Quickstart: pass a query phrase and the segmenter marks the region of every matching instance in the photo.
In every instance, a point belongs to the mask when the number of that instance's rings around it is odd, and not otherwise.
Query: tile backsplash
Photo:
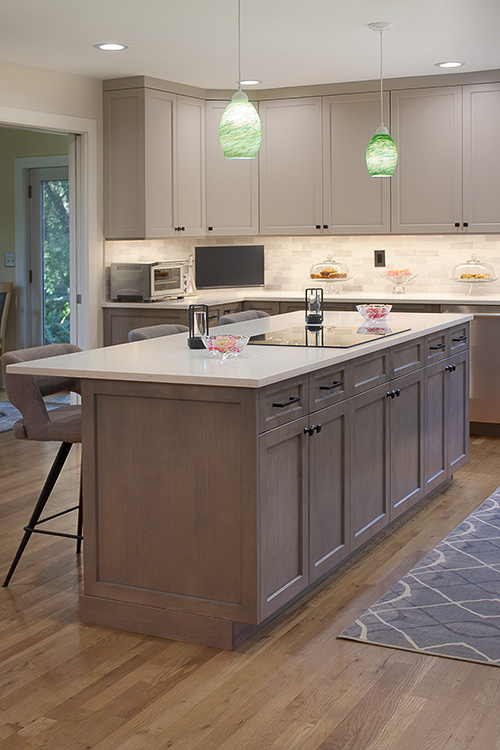
[[[451,273],[454,266],[469,259],[473,253],[482,261],[491,264],[500,275],[500,235],[463,234],[459,235],[387,235],[365,236],[281,237],[220,238],[193,240],[184,239],[133,241],[106,241],[105,246],[105,266],[113,262],[160,260],[187,258],[194,253],[195,246],[218,245],[263,244],[265,248],[265,266],[266,290],[293,291],[302,290],[310,285],[309,273],[311,266],[331,255],[333,259],[347,264],[352,279],[341,286],[344,291],[387,291],[390,283],[381,277],[384,269],[374,267],[374,250],[385,250],[386,268],[408,268],[417,275],[407,289],[416,292],[462,292],[461,285],[451,280]],[[492,284],[491,293],[496,291],[497,284]]]

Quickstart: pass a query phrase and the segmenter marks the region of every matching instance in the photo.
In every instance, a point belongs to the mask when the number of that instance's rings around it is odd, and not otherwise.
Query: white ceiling
[[[368,23],[387,20],[395,25],[384,33],[384,78],[443,73],[435,66],[436,62],[457,58],[467,64],[460,71],[500,69],[500,0],[241,0],[241,38],[242,78],[254,77],[262,80],[261,88],[371,79],[379,77],[379,34],[369,29]],[[102,79],[136,75],[145,75],[211,89],[234,89],[237,76],[237,0],[0,0],[0,60]],[[98,51],[92,45],[108,41],[118,41],[128,45],[129,49],[116,53]]]

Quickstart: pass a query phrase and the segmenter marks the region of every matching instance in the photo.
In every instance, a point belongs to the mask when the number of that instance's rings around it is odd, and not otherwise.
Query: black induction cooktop
[[[358,327],[336,326],[325,326],[316,328],[304,326],[298,326],[256,335],[251,337],[248,344],[278,346],[318,347],[329,348],[347,348],[410,330],[410,328],[391,328],[380,323],[376,324],[364,324]]]

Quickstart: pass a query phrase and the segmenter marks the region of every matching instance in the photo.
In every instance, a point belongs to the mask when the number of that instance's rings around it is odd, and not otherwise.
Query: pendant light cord
[[[383,112],[383,75],[382,73],[383,69],[382,64],[383,66],[382,50],[383,46],[382,41],[383,29],[380,29],[380,115],[381,127],[385,126],[384,125]]]
[[[241,88],[241,0],[238,0],[238,85],[238,90],[242,89]]]

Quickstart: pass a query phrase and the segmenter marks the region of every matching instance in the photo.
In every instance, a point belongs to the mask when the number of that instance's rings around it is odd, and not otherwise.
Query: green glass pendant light
[[[241,89],[241,64],[240,41],[241,30],[240,13],[240,0],[238,0],[238,88],[230,103],[225,109],[221,118],[219,130],[219,140],[225,158],[232,159],[251,159],[256,157],[260,147],[262,136],[262,128],[260,119],[256,109],[247,96]]]
[[[380,95],[381,123],[368,145],[366,152],[366,163],[369,174],[373,177],[391,177],[393,174],[397,165],[398,157],[397,147],[383,121],[383,88],[382,65],[382,37],[383,31],[391,27],[392,23],[384,22],[369,23],[369,27],[373,30],[380,32]]]

